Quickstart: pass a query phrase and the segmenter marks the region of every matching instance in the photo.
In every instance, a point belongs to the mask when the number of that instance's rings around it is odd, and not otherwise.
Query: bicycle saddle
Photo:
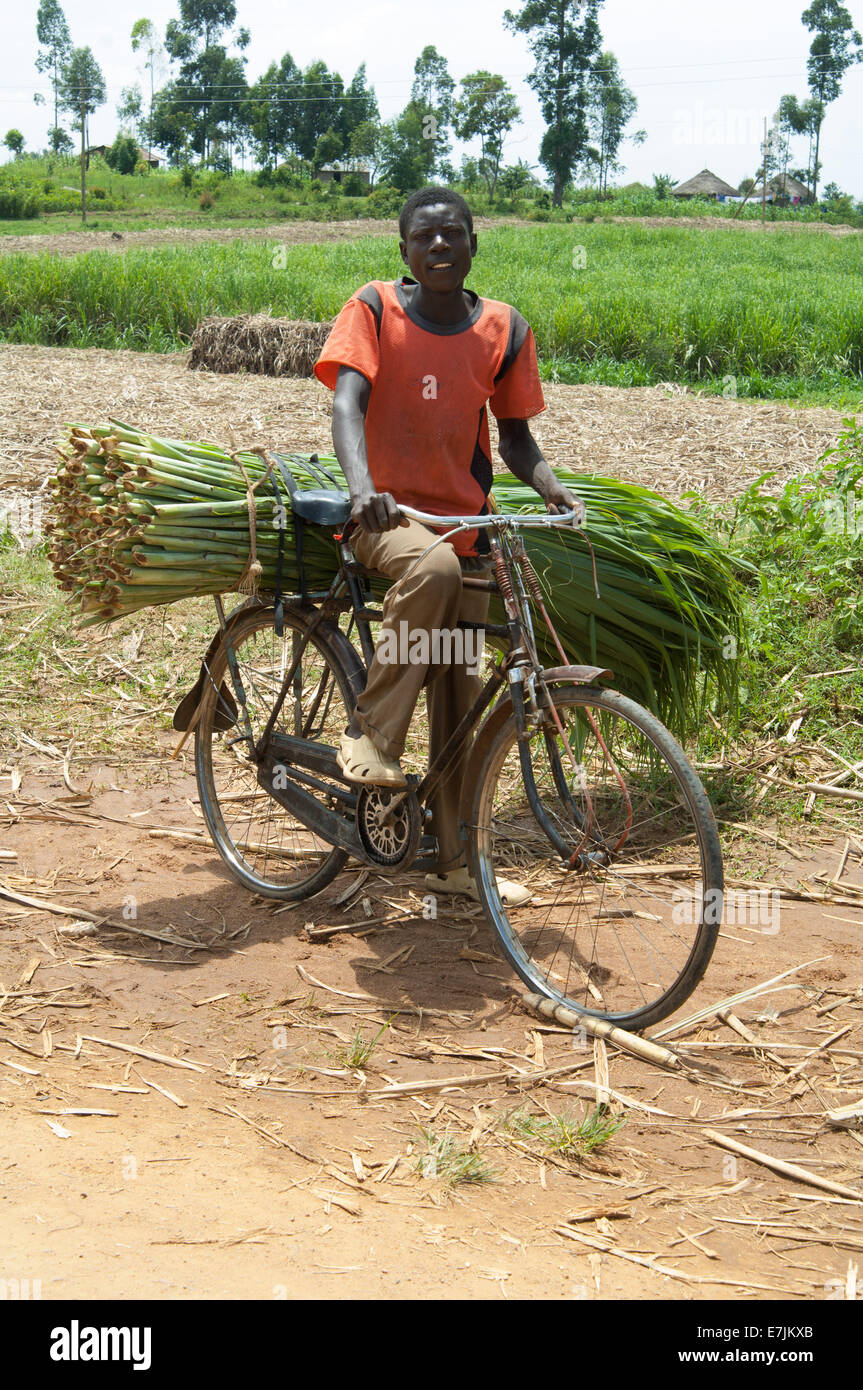
[[[336,490],[319,488],[293,492],[291,496],[291,506],[294,514],[309,524],[324,526],[342,526],[348,521],[351,511],[351,504],[349,496]]]

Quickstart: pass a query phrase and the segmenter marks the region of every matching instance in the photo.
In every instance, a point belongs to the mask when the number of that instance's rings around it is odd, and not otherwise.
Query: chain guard
[[[364,849],[372,861],[387,869],[410,865],[418,854],[422,825],[420,810],[413,788],[404,793],[404,789],[369,786],[361,789],[358,796],[356,814],[357,831]],[[390,817],[386,818],[387,809],[396,798],[402,798]]]

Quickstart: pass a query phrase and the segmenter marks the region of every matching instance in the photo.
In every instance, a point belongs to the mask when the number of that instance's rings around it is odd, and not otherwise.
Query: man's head
[[[426,288],[451,291],[460,286],[468,274],[477,249],[471,212],[465,200],[457,193],[445,187],[429,186],[411,195],[402,209],[399,220],[401,254],[413,277]]]
[[[460,214],[465,223],[469,235],[473,235],[473,221],[470,209],[464,198],[455,191],[444,186],[428,186],[411,194],[404,204],[399,217],[399,228],[401,240],[406,241],[408,232],[413,215],[418,208],[439,205],[445,206]]]

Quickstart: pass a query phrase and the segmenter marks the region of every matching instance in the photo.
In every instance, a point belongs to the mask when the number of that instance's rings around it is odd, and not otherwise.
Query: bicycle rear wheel
[[[217,717],[228,712],[220,690],[223,680],[228,692],[235,692],[224,643],[214,657],[202,699],[195,746],[195,762],[201,808],[213,841],[234,876],[250,890],[265,897],[300,901],[320,891],[338,875],[349,857],[302,824],[259,784],[256,764],[250,758],[243,713],[232,693],[233,724],[220,732]],[[348,641],[329,623],[320,623],[307,643],[273,732],[335,747],[350,719],[364,676],[359,659]],[[238,620],[231,630],[231,641],[254,740],[262,735],[298,646],[307,632],[312,611],[285,606],[283,637],[275,635],[272,608],[261,608]]]
[[[561,736],[546,711],[541,728],[527,731],[529,754],[542,813],[566,854],[555,848],[533,811],[526,795],[515,718],[512,710],[491,741],[477,779],[469,833],[472,866],[487,915],[512,966],[530,988],[576,1011],[639,1030],[673,1013],[697,987],[714,949],[721,915],[723,884],[721,850],[714,817],[704,789],[678,744],[656,718],[621,694],[592,687],[569,686],[552,689],[552,698],[580,771],[575,775]],[[516,879],[531,889],[532,899],[521,907],[504,906],[496,879]]]

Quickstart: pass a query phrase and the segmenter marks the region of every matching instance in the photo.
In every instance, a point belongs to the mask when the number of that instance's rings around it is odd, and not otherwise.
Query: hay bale
[[[332,322],[321,323],[302,320],[277,319],[265,314],[248,314],[235,317],[208,317],[199,323],[192,338],[188,361],[189,369],[203,369],[224,373],[246,372],[274,376],[312,377],[315,363],[332,327]]]

